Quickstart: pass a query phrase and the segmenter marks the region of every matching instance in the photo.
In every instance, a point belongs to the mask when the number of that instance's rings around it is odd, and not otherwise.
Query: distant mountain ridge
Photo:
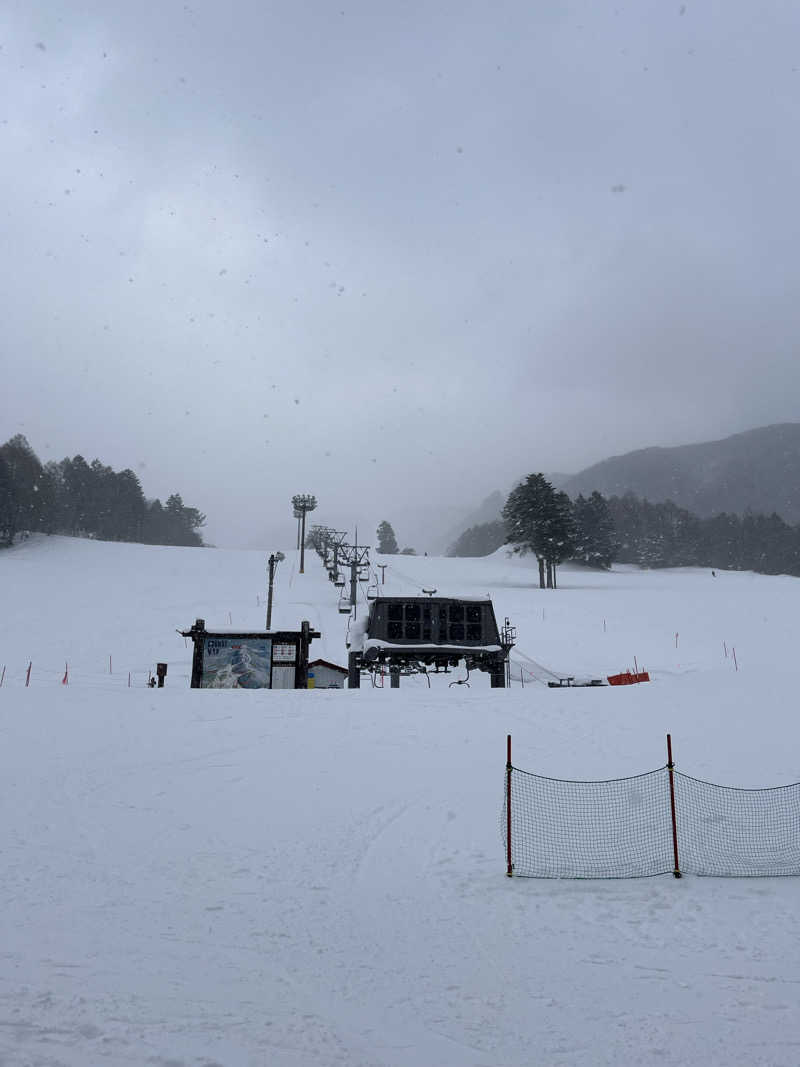
[[[654,502],[670,500],[703,518],[722,512],[741,514],[748,510],[766,514],[775,512],[788,522],[800,523],[800,423],[782,423],[740,433],[720,440],[685,446],[646,448],[606,459],[564,480],[562,487],[573,499],[580,493],[587,495],[596,489],[606,497],[630,492]]]

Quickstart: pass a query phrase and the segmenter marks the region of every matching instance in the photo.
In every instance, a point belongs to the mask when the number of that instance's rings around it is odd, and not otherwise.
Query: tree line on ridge
[[[10,547],[20,533],[27,532],[55,533],[108,540],[167,545],[202,546],[201,530],[206,517],[196,508],[185,506],[179,493],[173,494],[164,502],[146,499],[137,475],[130,469],[116,472],[96,459],[89,463],[80,455],[43,465],[24,436],[20,434],[0,445],[0,547]]]
[[[800,575],[800,525],[794,527],[774,513],[768,516],[750,513],[741,516],[725,513],[703,519],[669,501],[654,504],[631,493],[606,498],[598,492],[571,500],[566,493],[557,490],[540,474],[531,474],[509,494],[500,520],[476,525],[467,529],[447,551],[450,556],[487,556],[508,542],[519,552],[532,552],[537,556],[541,587],[554,587],[557,583],[557,566],[569,560],[590,567],[608,569],[613,561],[654,568],[697,566],[772,574]]]

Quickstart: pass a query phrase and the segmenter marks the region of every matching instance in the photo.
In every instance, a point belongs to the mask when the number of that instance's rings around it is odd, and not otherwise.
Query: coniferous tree
[[[573,516],[575,524],[575,545],[573,559],[589,567],[608,570],[614,558],[616,549],[614,523],[606,500],[598,491],[594,491],[588,499],[579,494],[573,504]]]
[[[114,474],[113,469],[103,464],[96,458],[89,466],[90,474],[90,507],[88,520],[90,528],[94,535],[103,540],[114,540]]]
[[[38,497],[42,475],[42,465],[24,435],[17,434],[0,447],[0,457],[3,463],[0,479],[0,527],[3,543],[10,545],[19,531],[39,530],[43,501]]]
[[[557,588],[557,566],[573,556],[575,545],[575,527],[573,518],[571,501],[566,493],[554,490],[547,510],[537,528],[536,539],[539,547],[537,551],[544,557],[547,571],[547,588]]]
[[[394,530],[388,521],[384,520],[379,524],[376,533],[378,539],[377,552],[384,554],[397,554],[399,549]]]
[[[141,540],[146,507],[146,503],[139,479],[132,470],[126,469],[115,474],[114,497],[114,512],[115,516],[114,533],[118,539],[128,541],[137,541]]]
[[[199,546],[203,543],[198,531],[205,523],[206,517],[196,509],[184,505],[180,494],[174,494],[167,499],[166,510],[170,517],[174,540],[170,543]]]
[[[530,475],[511,492],[502,513],[509,540],[517,546],[516,551],[532,551],[536,554],[539,565],[540,588],[557,586],[556,569],[558,564],[569,558],[573,554],[575,533],[571,504],[568,495],[558,491],[539,473]]]
[[[742,570],[742,554],[741,521],[738,516],[722,513],[701,522],[698,531],[698,562],[702,565],[715,567],[728,570]]]
[[[509,542],[515,544],[515,551],[523,554],[530,550],[536,554],[539,567],[540,588],[545,588],[545,559],[537,548],[536,535],[537,524],[541,522],[553,493],[553,488],[540,472],[530,475],[510,492],[502,513]]]
[[[92,526],[91,514],[93,510],[92,501],[92,472],[82,455],[77,455],[71,459],[67,458],[61,463],[64,492],[64,532],[75,536],[88,535]]]
[[[15,494],[11,471],[4,453],[4,449],[0,448],[0,545],[7,546],[12,544],[16,530],[16,513]]]

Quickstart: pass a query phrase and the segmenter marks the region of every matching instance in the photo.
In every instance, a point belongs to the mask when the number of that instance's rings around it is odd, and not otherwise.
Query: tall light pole
[[[283,552],[277,552],[270,555],[268,562],[268,595],[267,604],[266,627],[267,632],[271,629],[272,606],[273,598],[273,588],[275,568],[279,562],[285,559]]]
[[[297,549],[300,550],[300,543],[301,521],[301,511],[294,507],[293,516],[298,520],[297,527]]]
[[[310,494],[298,494],[292,497],[292,504],[295,514],[299,513],[301,517],[300,558],[300,562],[299,573],[304,573],[305,522],[307,513],[314,510],[317,506],[317,502],[316,497]]]

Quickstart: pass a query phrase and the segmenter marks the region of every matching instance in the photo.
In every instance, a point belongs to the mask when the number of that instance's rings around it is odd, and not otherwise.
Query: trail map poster
[[[269,688],[270,681],[272,643],[270,639],[209,637],[204,640],[201,688]]]

